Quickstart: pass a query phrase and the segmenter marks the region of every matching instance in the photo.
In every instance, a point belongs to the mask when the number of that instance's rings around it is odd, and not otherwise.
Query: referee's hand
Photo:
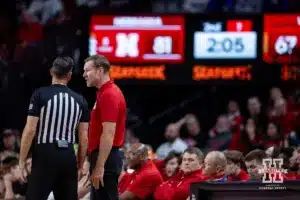
[[[92,175],[91,176],[91,180],[92,184],[95,189],[99,189],[100,184],[99,186],[100,182],[101,184],[101,186],[104,187],[104,183],[103,179],[104,173],[104,167],[98,167],[96,166],[93,171]]]
[[[21,182],[26,183],[27,182],[27,178],[26,177],[28,173],[27,172],[26,166],[24,162],[19,162],[19,167],[21,174],[20,173],[20,178]]]

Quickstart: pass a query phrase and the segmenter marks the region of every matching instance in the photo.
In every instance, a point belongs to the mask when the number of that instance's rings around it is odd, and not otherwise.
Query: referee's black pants
[[[124,153],[121,149],[113,147],[109,155],[105,164],[104,171],[104,175],[103,179],[104,183],[104,187],[103,188],[99,182],[99,188],[97,191],[92,185],[91,189],[91,193],[90,198],[92,200],[118,200],[118,179],[122,170],[123,165]],[[89,157],[90,161],[90,174],[92,174],[92,172],[95,167],[98,156],[98,151],[100,150],[95,150],[97,151],[92,152]]]
[[[78,184],[77,175],[77,164],[74,149],[72,144],[69,144],[68,148],[59,148],[54,144],[37,144],[33,150],[32,161],[32,166],[31,175],[28,181],[28,189],[26,197],[27,200],[46,200],[51,192],[52,190],[56,200],[78,200],[77,189]]]

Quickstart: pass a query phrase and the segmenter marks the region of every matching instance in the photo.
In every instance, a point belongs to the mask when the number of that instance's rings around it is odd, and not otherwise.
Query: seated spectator
[[[18,157],[19,147],[18,142],[17,135],[16,131],[10,130],[12,129],[6,129],[2,134],[2,138],[3,148],[1,152],[0,151],[0,156],[1,160],[3,160],[8,157]]]
[[[262,141],[265,149],[269,148],[270,147],[278,147],[282,146],[282,138],[280,133],[280,129],[279,125],[276,124],[272,122],[269,122],[268,126],[267,124],[267,128],[264,140]]]
[[[156,152],[157,155],[159,159],[163,159],[166,158],[169,153],[169,152],[174,151],[181,153],[187,148],[187,144],[179,137],[179,127],[175,124],[169,124],[166,128],[165,133],[165,137],[167,141],[159,146]]]
[[[23,183],[21,180],[21,172],[18,166],[18,160],[15,158],[13,158],[10,162],[11,167],[10,167],[9,171],[6,172],[3,177],[5,188],[5,192],[4,199],[13,199],[19,196],[25,196],[27,189],[27,183]],[[25,174],[25,178],[27,175],[27,179],[31,171],[31,165],[32,161],[29,157],[26,161],[26,168],[27,174]]]
[[[145,199],[151,197],[155,190],[157,186],[161,184],[163,180],[158,170],[152,161],[152,160],[148,159],[148,150],[145,144],[138,143],[132,145],[128,150],[126,156],[126,161],[129,168],[135,171],[131,173],[125,173],[120,181],[119,186],[119,200],[141,199]]]
[[[279,155],[281,151],[281,147],[276,146],[272,146],[268,148],[265,150],[265,152],[268,158],[277,158]]]
[[[185,124],[184,124],[186,128],[186,136],[185,141],[188,145],[189,147],[194,146],[200,148],[200,149],[205,147],[208,137],[206,133],[201,132],[201,127],[199,122],[195,115],[191,114],[187,114],[184,119],[185,119]]]
[[[228,177],[228,181],[245,181],[249,180],[249,177],[245,170],[242,168],[244,165],[244,160],[243,153],[238,151],[233,150],[229,151],[231,150],[224,152],[226,159],[227,159],[226,174]]]
[[[243,117],[242,117],[240,112],[238,103],[235,101],[230,101],[228,104],[228,119],[230,120],[232,129],[234,131],[239,131],[242,125],[243,121]]]
[[[154,196],[155,200],[186,200],[189,195],[190,187],[190,183],[194,182],[198,182],[203,180],[202,173],[202,169],[201,167],[203,163],[204,156],[200,149],[194,147],[190,147],[184,151],[182,159],[181,169],[178,174],[171,178],[167,181],[161,184],[156,190]]]
[[[88,181],[89,177],[89,170],[90,164],[87,159],[86,159],[83,166],[83,170],[81,175],[82,176],[77,178],[79,179],[78,186],[78,198],[80,199],[84,199],[85,197],[85,196],[89,195],[91,187],[86,185]]]
[[[289,137],[289,136],[295,128],[295,123],[296,119],[295,115],[287,110],[287,107],[285,99],[281,98],[281,99],[276,100],[274,106],[275,112],[274,116],[271,117],[270,120],[277,124],[279,124],[281,129],[282,135],[280,136],[285,139]]]
[[[282,168],[287,170],[288,173],[286,174],[284,174],[284,178],[288,180],[296,180],[297,176],[297,174],[292,171],[291,171],[290,167],[289,163],[290,165],[290,159],[293,155],[293,153],[294,149],[292,148],[281,148],[281,150],[279,154],[276,158],[280,158],[283,159],[283,163]]]
[[[271,117],[276,115],[276,112],[274,108],[275,108],[275,103],[276,101],[281,99],[284,98],[282,93],[280,89],[276,87],[274,87],[270,89],[269,106],[268,104],[267,113],[269,117]]]
[[[300,169],[299,171],[300,167],[300,148],[298,148],[293,151],[292,157],[290,157],[289,162],[289,168],[290,172],[294,174],[296,180],[300,180]]]
[[[241,144],[242,143],[244,147],[239,149],[245,153],[260,147],[261,146],[262,146],[261,142],[260,133],[257,132],[257,130],[255,122],[252,118],[248,118],[246,122],[245,127],[241,134],[241,139],[239,143]]]
[[[131,146],[131,145],[135,143],[139,143],[139,141],[138,137],[134,134],[133,130],[129,129],[126,129],[125,136],[125,142],[124,147],[127,148]]]
[[[209,141],[207,147],[207,151],[214,150],[225,150],[230,146],[232,138],[231,125],[227,115],[220,115],[217,120],[215,127],[209,131],[210,140]]]
[[[181,156],[180,154],[175,152],[176,151],[171,151],[168,155],[164,160],[159,160],[155,161],[155,164],[160,172],[162,176],[164,181],[167,181],[178,173],[178,170],[181,163]]]
[[[263,174],[264,176],[263,170],[264,168],[263,163],[263,159],[267,158],[265,151],[259,149],[255,149],[247,154],[245,157],[245,163],[249,176],[249,180],[255,181],[260,180],[262,180]]]
[[[256,130],[259,134],[263,133],[265,125],[267,121],[267,117],[266,117],[264,112],[262,110],[262,106],[260,101],[258,97],[254,96],[255,97],[250,97],[248,100],[248,106],[247,104],[249,116],[245,119],[249,119],[249,118],[253,119],[256,126]]]
[[[205,158],[204,163],[202,174],[203,174],[203,180],[208,181],[214,181],[223,182],[227,180],[226,174],[225,174],[227,163],[226,157],[225,156],[223,152],[217,151],[212,151],[208,153]]]

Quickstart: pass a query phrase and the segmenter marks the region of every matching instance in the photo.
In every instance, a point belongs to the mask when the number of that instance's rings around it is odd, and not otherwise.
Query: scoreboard
[[[183,16],[127,16],[105,15],[100,15],[98,16],[92,16],[90,27],[89,48],[89,55],[100,54],[105,56],[113,63],[136,63],[140,64],[151,63],[182,63],[184,60],[184,20]]]
[[[268,63],[273,64],[271,63],[288,64],[300,64],[300,14],[285,14],[281,15],[277,14],[270,14],[264,16],[264,27],[263,56],[263,60]]]
[[[216,19],[198,20],[194,22],[196,28],[193,34],[193,51],[194,59],[198,60],[209,59],[220,59],[224,60],[237,59],[257,59],[257,30],[255,30],[254,22],[250,19],[244,19],[234,18],[232,19]]]
[[[300,14],[281,14],[233,15],[188,14],[164,15],[124,15],[100,14],[91,16],[89,34],[87,40],[89,44],[89,55],[102,54],[111,62],[111,77],[124,83],[143,83],[140,81],[162,82],[173,84],[192,84],[197,83],[222,81],[237,81],[245,83],[273,80],[297,80],[300,66]]]

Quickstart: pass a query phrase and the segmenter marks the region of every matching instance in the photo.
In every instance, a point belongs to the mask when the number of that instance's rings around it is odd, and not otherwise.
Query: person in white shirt
[[[169,124],[166,128],[165,132],[164,134],[167,141],[159,146],[156,153],[158,158],[161,159],[162,159],[166,158],[169,153],[169,152],[174,151],[179,153],[183,153],[184,151],[188,146],[179,136],[179,127],[175,124]]]

